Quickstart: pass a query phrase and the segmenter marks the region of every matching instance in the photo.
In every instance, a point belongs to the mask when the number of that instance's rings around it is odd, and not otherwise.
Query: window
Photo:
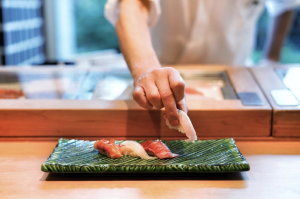
[[[42,0],[2,0],[0,9],[1,9],[0,15],[1,15],[0,21],[1,31],[4,31],[0,38],[1,42],[0,45],[4,47],[1,51],[1,63],[7,65],[20,65],[39,64],[44,62],[44,44],[42,10]]]
[[[106,2],[105,0],[74,0],[74,8],[75,17],[76,53],[84,52],[95,51],[106,49],[115,49],[119,47],[117,37],[114,28],[104,17],[104,6]]]

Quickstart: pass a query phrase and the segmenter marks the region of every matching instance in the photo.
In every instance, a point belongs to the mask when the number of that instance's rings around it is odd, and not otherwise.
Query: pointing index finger
[[[174,126],[178,125],[179,121],[177,109],[176,104],[176,102],[167,77],[163,78],[160,78],[157,83],[157,86],[163,103],[165,108],[167,117],[171,125]]]
[[[185,93],[185,84],[182,78],[178,72],[174,70],[173,69],[170,73],[168,78],[170,83],[170,86],[174,95],[176,102],[178,102],[184,99]]]

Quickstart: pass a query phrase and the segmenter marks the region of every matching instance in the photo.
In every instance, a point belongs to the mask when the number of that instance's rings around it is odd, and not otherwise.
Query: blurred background
[[[119,49],[118,39],[113,28],[104,17],[104,6],[107,0],[5,0],[1,0],[1,36],[0,34],[1,56],[0,65],[14,66],[25,65],[50,65],[63,63],[65,64],[85,66],[103,65],[126,66]],[[300,63],[300,7],[295,12],[294,20],[287,39],[286,39],[281,58],[281,63]],[[258,63],[262,57],[262,53],[266,37],[268,24],[268,14],[266,10],[257,23],[256,45],[251,57],[251,62],[254,64]]]

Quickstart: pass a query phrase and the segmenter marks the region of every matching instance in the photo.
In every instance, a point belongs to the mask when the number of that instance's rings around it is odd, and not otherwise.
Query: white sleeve
[[[300,5],[300,0],[266,0],[266,3],[265,3],[269,13],[272,16],[277,16],[287,11],[292,10],[296,8]]]
[[[113,25],[115,26],[119,16],[119,4],[120,0],[108,0],[105,6],[105,16],[108,21]],[[149,18],[148,25],[151,27],[153,27],[157,22],[161,13],[160,0],[149,0],[150,4]]]

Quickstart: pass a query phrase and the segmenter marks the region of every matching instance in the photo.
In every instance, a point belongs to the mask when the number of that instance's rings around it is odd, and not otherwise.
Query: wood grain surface
[[[299,167],[300,161],[300,142],[287,141],[275,142],[251,142],[243,141],[237,142],[237,146],[250,164],[250,172],[215,174],[171,175],[156,174],[144,175],[59,175],[44,173],[41,170],[41,165],[49,156],[57,142],[14,142],[0,142],[0,198],[9,199],[19,198],[26,199],[28,198],[33,199],[71,198],[75,199],[80,198],[124,198],[133,199],[137,198],[142,199],[165,198],[169,199],[186,198],[199,198],[214,199],[219,198],[238,199],[242,198],[247,199],[281,198],[300,199],[300,191],[299,187],[300,177]]]
[[[271,94],[271,90],[288,90],[284,84],[276,74],[274,69],[287,69],[292,66],[280,66],[278,67],[269,67],[251,68],[252,75],[253,74],[271,105],[273,109],[272,136],[279,137],[300,137],[300,105],[296,106],[281,106],[277,105]]]

